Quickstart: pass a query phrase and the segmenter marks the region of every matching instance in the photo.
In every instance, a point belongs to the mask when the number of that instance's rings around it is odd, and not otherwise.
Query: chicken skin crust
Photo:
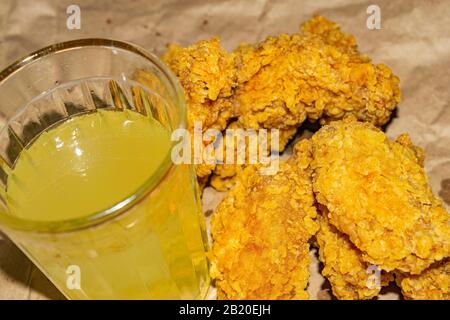
[[[389,140],[383,132],[371,124],[358,122],[354,118],[334,122],[321,128],[312,138],[313,152],[313,183],[316,200],[328,210],[327,216],[331,224],[348,236],[350,240],[363,254],[363,259],[372,264],[378,265],[386,271],[396,270],[413,274],[418,274],[436,261],[442,260],[450,255],[450,233],[449,216],[440,199],[433,195],[423,167],[423,151],[413,145],[407,135],[400,135],[396,141]]]
[[[231,96],[236,85],[236,71],[234,54],[228,53],[221,47],[219,38],[216,37],[209,40],[203,40],[189,47],[184,48],[174,44],[169,45],[167,52],[162,57],[163,61],[168,65],[178,78],[184,90],[188,109],[188,127],[192,129],[195,121],[201,121],[204,130],[211,128],[222,130],[227,126],[231,113],[231,105],[223,102],[220,98],[226,98]]]
[[[236,76],[235,55],[227,52],[221,47],[219,38],[216,37],[209,40],[203,40],[189,47],[185,48],[179,46],[175,44],[171,44],[162,58],[164,62],[168,65],[178,78],[184,90],[186,101],[188,117],[188,129],[193,132],[195,122],[201,123],[203,132],[209,129],[216,129],[220,131],[224,130],[228,124],[229,120],[232,115],[233,109],[230,98],[237,83]],[[215,164],[202,164],[197,165],[197,174],[200,180],[205,180],[214,168]],[[203,141],[206,146],[210,141]]]
[[[382,64],[373,64],[368,57],[358,52],[356,42],[353,36],[343,33],[337,24],[319,16],[313,18],[301,26],[299,33],[292,35],[284,34],[274,37],[270,37],[256,45],[242,45],[236,50],[238,86],[234,97],[236,101],[236,113],[244,127],[255,128],[282,128],[301,124],[307,118],[314,121],[319,119],[323,122],[343,118],[351,114],[360,120],[367,121],[379,126],[383,125],[388,121],[393,110],[400,100],[399,80],[388,67]]]
[[[442,261],[431,266],[420,275],[396,274],[396,281],[402,290],[404,298],[416,300],[450,300],[450,260]]]
[[[370,299],[378,295],[382,286],[386,286],[392,278],[391,275],[380,271],[377,266],[369,264],[362,259],[362,253],[349,241],[347,236],[343,234],[328,222],[327,214],[322,212],[318,219],[320,228],[316,235],[316,239],[319,250],[319,259],[324,265],[322,275],[328,279],[332,288],[333,294],[337,299],[344,300],[353,300]]]
[[[249,154],[250,150],[249,139],[244,137],[245,141],[245,163],[246,164],[239,164],[236,160],[234,163],[227,164],[225,155],[221,162],[217,162],[214,172],[210,180],[210,185],[217,190],[222,191],[230,189],[236,183],[236,175],[248,164],[252,164],[249,160]],[[272,138],[271,130],[267,130],[266,133],[267,141],[265,146],[262,146],[257,139],[256,141],[256,148],[260,149],[264,152],[264,156],[268,157],[275,152],[278,154],[282,153],[285,149],[290,140],[294,137],[297,131],[297,127],[290,128],[286,128],[279,130],[276,136],[278,140],[277,144],[271,144]],[[236,121],[231,123],[230,123],[226,130],[231,129],[244,130],[244,128]],[[239,151],[237,147],[237,140],[235,137],[234,144],[234,155],[235,161]],[[219,147],[226,151],[226,144],[223,138],[219,143]],[[260,130],[254,130],[256,135],[260,134]]]
[[[278,173],[274,175],[262,175],[256,165],[246,167],[238,176],[237,183],[218,207],[213,217],[212,226],[213,246],[209,255],[211,263],[211,276],[215,281],[219,299],[309,299],[306,290],[309,277],[309,240],[317,230],[316,213],[310,177],[310,144],[306,141],[296,145],[294,155],[286,161],[281,161]]]

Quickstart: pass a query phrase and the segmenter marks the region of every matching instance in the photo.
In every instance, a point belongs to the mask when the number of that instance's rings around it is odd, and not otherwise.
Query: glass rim
[[[53,233],[68,232],[95,226],[109,221],[125,213],[137,204],[157,187],[172,170],[174,165],[171,159],[171,151],[177,141],[171,141],[168,151],[162,162],[154,172],[135,190],[123,199],[102,210],[87,214],[77,218],[55,221],[46,221],[26,219],[7,214],[0,209],[0,224],[15,230],[40,233]],[[186,128],[187,116],[184,94],[184,92],[177,78],[167,66],[154,54],[149,52],[137,45],[127,42],[101,38],[85,38],[62,42],[47,46],[31,53],[15,61],[0,72],[0,84],[7,81],[8,77],[30,64],[48,55],[74,49],[86,47],[98,47],[115,48],[127,51],[142,57],[154,66],[158,68],[168,80],[174,91],[176,100],[177,111],[180,115],[180,122],[176,128]],[[8,126],[8,120],[4,126]]]

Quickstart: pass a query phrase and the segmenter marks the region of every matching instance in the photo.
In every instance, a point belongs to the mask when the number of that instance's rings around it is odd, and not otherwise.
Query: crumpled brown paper
[[[387,136],[394,137],[403,132],[408,132],[414,143],[425,148],[427,154],[426,167],[433,190],[445,200],[448,208],[450,204],[450,56],[450,2],[443,0],[368,1],[338,0],[301,1],[289,0],[228,1],[224,0],[207,1],[143,0],[128,1],[100,0],[39,0],[1,0],[0,5],[0,65],[2,69],[20,57],[49,44],[84,37],[99,37],[130,41],[158,54],[163,52],[167,43],[176,42],[185,45],[216,35],[220,35],[225,48],[231,50],[242,41],[253,42],[272,34],[296,32],[300,23],[308,19],[314,14],[320,14],[339,23],[344,31],[356,35],[361,51],[367,53],[376,62],[382,62],[390,66],[396,75],[400,76],[403,97],[396,116],[387,128]],[[32,299],[63,298],[42,274],[19,251],[10,241],[0,234],[0,299]],[[311,267],[312,275],[309,288],[312,299],[329,299],[328,288],[318,271],[317,259]],[[81,7],[81,30],[70,30],[66,28],[67,8],[71,3]],[[369,30],[366,25],[367,9],[370,4],[377,4],[381,10],[381,30]],[[207,188],[203,201],[208,221],[212,211],[223,195]],[[389,290],[380,299],[397,299],[399,294]],[[209,297],[214,298],[213,290]]]

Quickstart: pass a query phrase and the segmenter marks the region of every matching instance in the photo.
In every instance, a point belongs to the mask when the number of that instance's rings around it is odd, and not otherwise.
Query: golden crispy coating
[[[443,261],[431,266],[419,275],[396,274],[396,282],[401,287],[403,295],[406,299],[423,300],[450,300],[450,260]]]
[[[391,277],[385,273],[376,274],[376,269],[371,269],[372,267],[377,268],[377,266],[372,266],[362,259],[362,253],[349,241],[348,237],[340,232],[328,222],[326,215],[320,215],[319,220],[320,228],[316,235],[317,243],[319,247],[319,252],[320,260],[324,265],[322,273],[330,282],[334,296],[339,299],[346,300],[371,299],[379,294],[381,287],[388,284]]]
[[[225,163],[225,159],[223,159],[223,163],[216,165],[212,176],[211,177],[210,184],[217,190],[222,191],[230,189],[236,183],[236,175],[247,165],[238,164],[237,162],[230,164]],[[292,127],[279,130],[278,135],[278,146],[271,145],[271,141],[272,135],[270,130],[266,130],[268,139],[267,148],[264,148],[264,155],[267,156],[277,150],[279,154],[284,151],[291,138],[297,133],[297,127]],[[245,164],[249,164],[249,140],[245,138]],[[237,121],[231,123],[226,129],[244,129]],[[219,148],[225,150],[226,146],[225,142],[222,140]],[[237,157],[236,155],[237,151],[237,139],[235,139],[235,160]],[[256,134],[258,134],[260,130],[255,130]],[[261,147],[260,146],[259,142],[256,147],[257,148]]]
[[[407,135],[401,135],[397,141],[390,141],[384,133],[369,123],[356,122],[354,118],[334,122],[320,129],[312,138],[313,149],[314,189],[317,201],[328,209],[328,220],[340,231],[348,235],[353,244],[363,252],[363,259],[388,271],[395,269],[414,274],[418,274],[434,262],[441,260],[450,255],[450,234],[449,215],[438,198],[433,195],[423,168],[423,152],[412,145]]]
[[[331,21],[321,16],[315,16],[303,24],[302,24],[300,29],[303,34],[310,36],[317,36],[321,38],[324,42],[335,47],[340,51],[351,55],[355,55],[354,59],[361,57],[362,60],[367,60],[357,51],[357,43],[355,37],[351,35],[342,32],[338,24]]]
[[[211,275],[217,287],[219,299],[307,299],[308,295],[306,291],[309,275],[308,267],[310,262],[308,241],[317,230],[316,213],[310,178],[310,144],[306,141],[296,145],[295,155],[288,160],[280,162],[280,171],[275,175],[260,175],[257,166],[248,166],[239,174],[237,183],[217,209],[213,217],[212,225],[213,245],[210,255],[211,265]]]
[[[236,78],[235,57],[221,48],[219,38],[213,38],[209,40],[200,41],[192,46],[184,48],[174,44],[170,45],[168,50],[162,58],[169,66],[178,78],[184,90],[188,112],[188,129],[192,132],[195,121],[201,123],[203,132],[211,128],[221,130],[225,129],[232,114],[232,103],[229,97],[231,96],[236,85]],[[197,166],[197,175],[201,178],[209,177],[208,176],[214,168],[214,165],[201,164]]]
[[[337,24],[331,22],[322,17],[315,17],[303,25],[299,34],[290,35],[282,34],[277,37],[269,37],[261,43],[253,46],[244,44],[236,50],[239,86],[235,95],[239,120],[244,127],[259,128],[282,128],[301,124],[307,117],[312,120],[322,118],[324,122],[333,119],[339,119],[351,114],[362,120],[371,122],[377,125],[383,125],[388,121],[391,113],[400,99],[399,79],[384,65],[371,63],[369,58],[357,52],[354,38],[341,32]]]
[[[170,45],[167,51],[162,58],[169,66],[178,78],[185,92],[188,110],[188,122],[189,128],[193,128],[194,121],[201,121],[204,130],[211,128],[222,130],[226,127],[228,120],[231,115],[231,104],[220,98],[226,98],[231,96],[236,83],[236,72],[234,59],[234,55],[227,52],[221,48],[219,38],[211,38],[213,39],[200,41],[190,47],[184,48],[174,44]]]

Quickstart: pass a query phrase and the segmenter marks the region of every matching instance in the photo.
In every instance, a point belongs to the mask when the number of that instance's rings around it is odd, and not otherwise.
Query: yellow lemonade
[[[40,267],[67,297],[79,299],[194,299],[203,297],[209,285],[205,245],[204,226],[192,167],[183,165],[171,166],[153,190],[135,200],[133,196],[164,163],[170,153],[171,144],[169,131],[152,118],[133,111],[98,110],[91,113],[75,116],[42,133],[29,147],[23,150],[8,177],[6,196],[11,214],[24,219],[49,222],[61,222],[76,219],[86,219],[94,214],[116,209],[112,205],[127,206],[127,200],[138,202],[112,218],[92,226],[81,228],[73,232],[37,233],[32,237],[22,239],[18,233],[16,240],[23,250],[38,263]]]

